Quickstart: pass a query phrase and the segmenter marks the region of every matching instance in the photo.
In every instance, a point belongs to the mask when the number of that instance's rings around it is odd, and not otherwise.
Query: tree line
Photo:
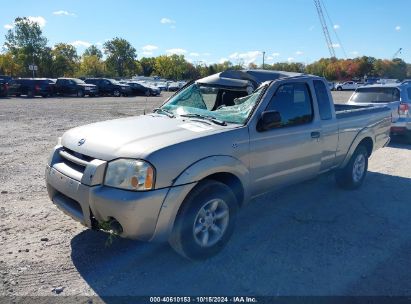
[[[391,60],[364,56],[352,59],[323,58],[308,65],[296,62],[281,62],[259,66],[253,63],[246,66],[241,62],[234,64],[228,61],[222,63],[194,65],[186,60],[183,55],[163,55],[155,57],[143,57],[138,59],[136,49],[125,39],[116,37],[104,43],[101,51],[95,44],[88,47],[80,57],[73,45],[65,43],[57,43],[52,47],[48,46],[48,40],[43,34],[39,25],[24,17],[17,17],[14,23],[14,27],[8,31],[5,37],[4,51],[0,56],[0,74],[5,74],[17,77],[31,77],[33,72],[29,69],[29,65],[35,65],[39,68],[35,73],[36,77],[44,77],[55,78],[64,76],[69,77],[116,77],[120,78],[138,75],[150,76],[154,75],[169,79],[180,80],[196,79],[229,69],[258,68],[306,73],[322,76],[330,80],[345,80],[365,77],[379,77],[400,79],[411,78],[411,66],[398,57]]]

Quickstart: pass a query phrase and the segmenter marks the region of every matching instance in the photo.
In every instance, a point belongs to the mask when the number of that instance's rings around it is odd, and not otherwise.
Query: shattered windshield
[[[197,83],[193,83],[173,97],[164,105],[160,108],[172,113],[176,116],[183,116],[193,114],[210,117],[214,118],[218,120],[230,123],[244,124],[254,107],[262,92],[262,87],[248,95],[246,89],[242,90],[201,85]]]

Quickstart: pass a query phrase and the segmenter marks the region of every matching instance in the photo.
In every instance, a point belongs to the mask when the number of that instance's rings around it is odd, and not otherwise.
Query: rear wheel
[[[337,87],[337,91],[342,91],[342,87]]]
[[[120,91],[116,89],[116,90],[113,91],[113,95],[116,97],[120,97],[121,96],[121,92]]]
[[[211,180],[204,180],[197,185],[188,195],[184,201],[182,207],[177,216],[175,224],[169,242],[173,249],[183,256],[190,259],[204,259],[212,256],[218,253],[228,241],[231,236],[233,231],[238,210],[238,204],[235,196],[229,187],[222,183]]]
[[[359,188],[362,184],[365,178],[367,172],[368,166],[368,152],[364,145],[360,145],[356,149],[347,165],[343,168],[338,170],[335,175],[336,181],[338,185],[342,188],[347,189],[355,189]]]
[[[145,96],[148,97],[151,95],[150,92],[150,90],[146,90],[145,92]]]
[[[33,98],[34,96],[34,91],[33,90],[29,90],[27,93],[27,97],[29,98]]]

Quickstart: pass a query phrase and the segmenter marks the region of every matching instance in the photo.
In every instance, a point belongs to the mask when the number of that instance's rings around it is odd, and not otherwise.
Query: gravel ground
[[[261,197],[245,207],[241,214],[233,237],[226,248],[218,256],[203,262],[190,262],[177,255],[166,244],[144,243],[116,238],[110,246],[106,246],[107,234],[88,230],[59,211],[48,199],[44,181],[44,170],[49,152],[63,132],[75,126],[108,119],[140,114],[146,109],[160,105],[166,94],[159,98],[70,98],[30,99],[20,98],[0,99],[0,106],[0,295],[97,295],[104,300],[113,295],[220,295],[224,294],[277,295],[411,295],[411,206],[409,197],[411,188],[411,146],[396,142],[376,152],[370,159],[368,175],[362,189],[355,191],[342,191],[335,186],[332,175],[327,175]],[[348,99],[350,92],[332,92],[338,103]]]

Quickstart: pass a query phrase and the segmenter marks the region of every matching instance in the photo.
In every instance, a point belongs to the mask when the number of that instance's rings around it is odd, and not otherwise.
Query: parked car
[[[164,91],[168,89],[168,86],[166,82],[162,81],[156,81],[152,83],[154,87],[155,86],[156,87],[162,91]]]
[[[29,98],[33,97],[38,96],[46,97],[53,96],[55,92],[55,84],[51,80],[44,78],[20,78],[18,79],[14,79],[9,82],[9,95],[20,96],[25,95]]]
[[[348,90],[353,90],[357,89],[358,86],[356,82],[352,81],[348,81],[341,83],[337,83],[335,86],[337,91]]]
[[[91,84],[88,84],[81,80],[76,78],[58,78],[56,82],[56,93],[60,95],[75,95],[78,97],[83,97],[87,95],[92,97],[97,95],[98,93],[98,89],[95,85]]]
[[[123,237],[148,241],[168,241],[178,253],[191,259],[202,259],[215,254],[222,249],[231,236],[239,210],[252,198],[277,188],[311,178],[321,173],[334,170],[338,186],[349,189],[359,188],[365,179],[369,157],[376,150],[389,143],[391,111],[385,107],[370,107],[334,104],[326,81],[320,77],[294,73],[252,70],[248,71],[227,71],[201,79],[187,86],[151,114],[96,123],[73,129],[65,132],[52,152],[46,170],[46,182],[49,196],[56,206],[87,227],[112,230]]]
[[[4,80],[7,84],[8,83],[13,79],[11,76],[7,75],[0,75],[0,80]]]
[[[134,95],[154,96],[156,96],[160,95],[160,89],[139,83],[134,81],[127,82],[131,89],[131,94]]]
[[[168,85],[167,90],[170,91],[176,91],[180,89],[180,84],[177,82],[169,82]]]
[[[7,97],[8,95],[8,84],[6,80],[2,79],[0,79],[0,97]]]
[[[411,144],[411,117],[410,113],[411,101],[411,82],[407,81],[400,83],[376,84],[358,88],[350,98],[348,104],[353,105],[376,106],[388,106],[391,110],[392,121],[391,132],[392,135],[403,135]]]
[[[113,79],[103,78],[89,78],[84,81],[89,84],[93,84],[97,86],[99,91],[100,96],[101,95],[109,95],[117,97],[123,96],[127,96],[131,94],[131,90],[130,86],[126,84],[122,84],[117,81]]]

